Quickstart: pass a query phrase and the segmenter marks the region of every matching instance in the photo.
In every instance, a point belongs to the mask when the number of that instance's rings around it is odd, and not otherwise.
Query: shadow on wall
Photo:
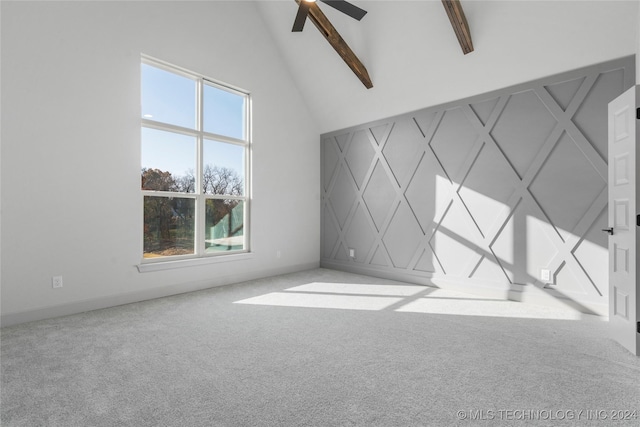
[[[322,265],[403,280],[412,277],[459,284],[472,288],[501,289],[509,299],[521,300],[526,294],[550,296],[584,312],[591,312],[590,306],[608,304],[608,262],[607,235],[600,230],[607,227],[607,104],[634,83],[635,71],[632,57],[580,69],[488,94],[325,135],[322,140],[323,164]]]

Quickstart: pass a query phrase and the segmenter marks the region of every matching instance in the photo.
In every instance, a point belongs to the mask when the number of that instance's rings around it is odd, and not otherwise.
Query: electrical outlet
[[[549,281],[550,279],[550,270],[546,269],[541,269],[541,280],[545,281]]]
[[[349,248],[349,257],[351,258],[355,258],[356,254],[355,256],[355,249],[351,248]]]
[[[279,250],[276,251],[276,256],[277,258],[281,258],[281,251]]]
[[[52,288],[62,288],[63,286],[63,280],[62,276],[53,276],[52,279]]]

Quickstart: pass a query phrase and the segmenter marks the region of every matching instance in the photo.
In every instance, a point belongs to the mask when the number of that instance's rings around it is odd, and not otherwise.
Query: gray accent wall
[[[461,290],[508,299],[566,305],[584,312],[605,314],[608,301],[608,266],[607,235],[600,230],[607,227],[607,103],[635,83],[635,57],[626,57],[481,95],[322,135],[322,189],[321,266]]]

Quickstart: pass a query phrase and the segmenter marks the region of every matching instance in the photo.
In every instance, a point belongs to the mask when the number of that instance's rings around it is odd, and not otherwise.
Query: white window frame
[[[142,260],[138,268],[141,272],[196,265],[225,260],[235,260],[243,258],[241,254],[250,254],[250,250],[251,160],[251,97],[248,91],[229,85],[148,56],[142,55],[141,64],[146,64],[187,78],[196,82],[196,123],[194,129],[157,121],[141,116],[141,129],[148,128],[194,137],[197,142],[196,156],[195,185],[194,193],[171,192],[167,191],[141,190],[141,203],[144,207],[144,196],[195,199],[194,254],[177,255],[149,258],[144,258],[144,220],[141,221],[140,234]],[[202,191],[203,167],[203,144],[206,139],[237,145],[244,147],[244,157],[243,196],[206,194]],[[243,200],[243,249],[205,253],[205,220],[207,199],[236,200]],[[204,85],[208,85],[240,96],[244,97],[244,140],[203,131],[203,93]],[[164,268],[161,264],[167,264]]]

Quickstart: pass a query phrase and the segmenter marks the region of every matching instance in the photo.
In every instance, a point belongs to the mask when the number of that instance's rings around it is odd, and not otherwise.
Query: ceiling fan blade
[[[292,32],[300,32],[303,30],[309,10],[310,4],[309,2],[302,0],[299,5],[299,8],[297,13],[295,19],[292,30]]]
[[[367,11],[364,10],[344,0],[321,0],[321,1],[347,15],[359,21],[366,15]]]

